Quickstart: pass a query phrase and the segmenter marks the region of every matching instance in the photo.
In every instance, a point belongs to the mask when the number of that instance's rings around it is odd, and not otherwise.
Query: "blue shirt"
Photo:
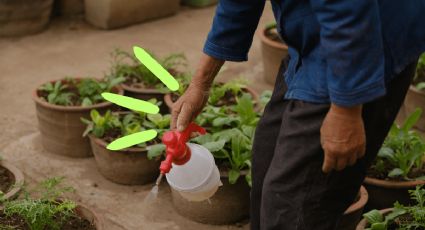
[[[289,99],[298,99],[315,103],[333,103],[343,106],[351,106],[366,103],[386,94],[386,83],[399,73],[409,64],[416,61],[421,52],[425,51],[425,0],[272,0],[272,6],[278,27],[278,31],[289,47],[290,62],[284,77],[289,87],[285,97]],[[204,47],[204,52],[213,57],[229,61],[246,61],[249,48],[265,4],[265,0],[219,0],[213,25]]]

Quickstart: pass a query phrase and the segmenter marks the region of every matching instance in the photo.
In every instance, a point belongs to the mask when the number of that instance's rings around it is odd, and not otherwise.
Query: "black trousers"
[[[366,171],[374,159],[398,113],[415,71],[416,63],[412,63],[388,84],[387,95],[363,106],[363,116],[366,133],[367,145],[366,155],[353,166],[348,167],[342,171],[325,174],[321,171],[324,156],[320,141],[320,128],[323,120],[329,109],[330,105],[309,103],[297,100],[283,100],[286,87],[283,77],[278,77],[275,86],[272,98],[268,104],[256,130],[253,151],[252,170],[253,182],[251,194],[251,230],[331,230],[335,228],[339,219],[343,213],[353,202],[364,179]]]

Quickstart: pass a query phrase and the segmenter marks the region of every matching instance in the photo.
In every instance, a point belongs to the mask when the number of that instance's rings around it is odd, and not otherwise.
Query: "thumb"
[[[188,125],[191,121],[193,116],[193,108],[190,104],[184,103],[181,108],[181,110],[178,116],[177,121],[177,130],[180,132],[184,131]]]

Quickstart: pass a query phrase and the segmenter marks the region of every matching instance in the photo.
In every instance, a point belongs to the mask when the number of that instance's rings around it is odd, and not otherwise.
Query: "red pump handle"
[[[190,160],[191,154],[190,150],[186,144],[190,138],[192,133],[198,132],[202,135],[206,133],[205,129],[201,127],[194,123],[190,123],[186,129],[182,133],[174,130],[165,132],[162,138],[162,142],[166,147],[166,160],[162,161],[160,166],[160,170],[162,174],[168,173],[172,167],[172,163],[179,165],[185,164],[186,162]]]

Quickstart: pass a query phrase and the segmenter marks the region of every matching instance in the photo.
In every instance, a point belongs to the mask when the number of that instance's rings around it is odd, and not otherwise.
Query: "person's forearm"
[[[214,79],[220,70],[223,65],[225,61],[217,59],[206,54],[203,54],[201,58],[197,69],[195,74],[193,78],[192,77],[191,85],[204,89],[208,90],[211,86]]]

